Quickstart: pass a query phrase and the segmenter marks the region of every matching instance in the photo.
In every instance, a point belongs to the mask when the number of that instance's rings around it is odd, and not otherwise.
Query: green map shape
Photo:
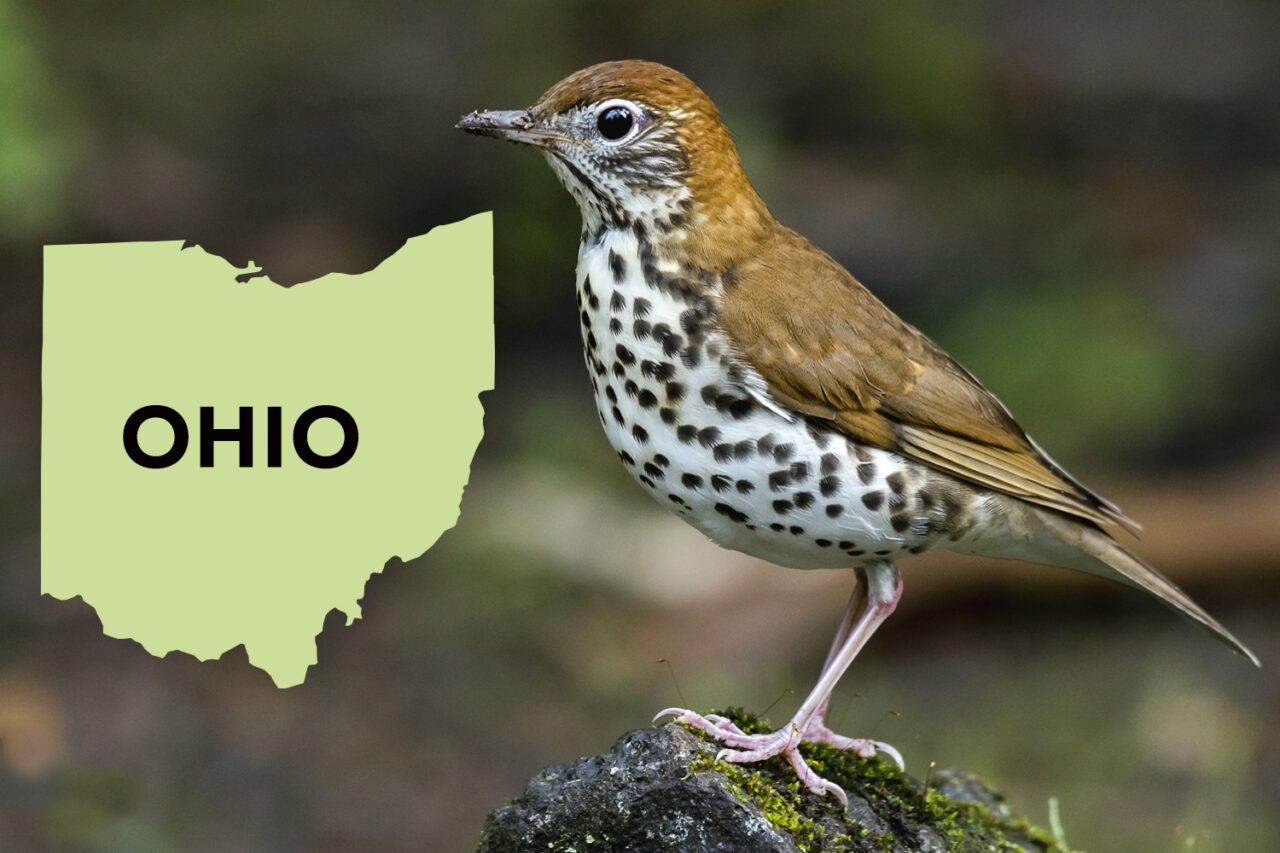
[[[221,258],[176,242],[46,246],[45,251],[41,530],[42,592],[63,600],[79,596],[96,609],[108,636],[134,639],[157,656],[177,649],[208,660],[244,643],[250,660],[283,687],[299,684],[316,658],[315,638],[333,607],[354,618],[366,581],[393,556],[412,560],[454,524],[484,421],[478,394],[493,387],[492,220],[487,212],[413,238],[375,269],[362,275],[332,274],[285,289],[262,276],[239,284],[237,269]],[[324,403],[349,411],[359,426],[359,449],[345,466],[322,470],[303,463],[293,452],[292,429],[299,412]],[[148,469],[131,462],[123,448],[123,425],[133,410],[153,403],[181,412],[191,435],[186,455],[169,469]],[[199,468],[199,407],[213,405],[215,427],[235,427],[243,405],[254,406],[254,467],[238,468],[238,444],[218,442],[213,467]],[[266,407],[283,407],[283,466],[266,467]],[[174,432],[163,421],[149,420],[138,433],[141,448],[156,456],[170,448]],[[314,452],[330,454],[341,444],[341,428],[326,418],[309,431]]]

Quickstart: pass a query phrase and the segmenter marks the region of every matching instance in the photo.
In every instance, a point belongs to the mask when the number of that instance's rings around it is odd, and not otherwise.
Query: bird
[[[746,732],[725,716],[672,707],[661,712],[721,743],[720,759],[742,765],[782,756],[809,791],[847,801],[844,791],[809,767],[798,748],[802,741],[825,743],[870,759],[882,752],[902,767],[902,755],[888,743],[836,734],[825,723],[831,692],[877,628],[895,610],[903,591],[898,559],[936,549],[1026,561],[1104,576],[1148,592],[1259,666],[1254,654],[1178,587],[1118,541],[1118,529],[1140,529],[1121,509],[1066,472],[1022,429],[1004,405],[941,347],[897,315],[831,256],[774,218],[743,169],[736,146],[713,101],[686,75],[656,62],[627,60],[600,63],[566,76],[526,109],[473,111],[455,125],[468,133],[510,141],[539,151],[580,209],[582,224],[576,270],[576,296],[584,355],[601,426],[618,459],[649,495],[719,545],[789,568],[852,568],[854,589],[815,685],[786,725],[769,733]]]

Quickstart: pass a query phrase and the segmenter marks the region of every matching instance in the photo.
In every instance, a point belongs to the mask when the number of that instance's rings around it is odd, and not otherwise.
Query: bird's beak
[[[565,139],[562,135],[539,126],[528,110],[498,110],[494,111],[475,111],[465,116],[456,124],[456,128],[475,135],[486,136],[542,147],[549,147],[552,142]]]

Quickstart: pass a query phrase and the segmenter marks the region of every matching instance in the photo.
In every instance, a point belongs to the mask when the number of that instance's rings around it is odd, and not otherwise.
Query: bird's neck
[[[687,266],[717,273],[726,272],[752,253],[777,224],[759,197],[748,184],[745,192],[719,193],[700,198],[686,187],[681,187],[666,195],[653,197],[629,205],[623,209],[608,209],[596,204],[581,204],[584,242],[598,242],[610,231],[630,231],[657,257],[678,261]]]

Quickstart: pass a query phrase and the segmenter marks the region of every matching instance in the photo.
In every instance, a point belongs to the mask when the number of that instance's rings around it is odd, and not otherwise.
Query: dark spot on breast
[[[820,469],[822,474],[830,474],[836,472],[840,467],[840,459],[835,453],[824,453],[821,458]]]
[[[876,470],[875,464],[870,462],[859,463],[856,470],[860,481],[864,485],[868,485],[874,478]]]
[[[754,484],[747,480],[740,479],[735,484],[737,491],[741,494],[748,494],[755,490]]]
[[[822,548],[826,548],[831,546],[833,544],[831,540],[820,538],[815,539],[815,544]]]
[[[773,453],[775,461],[779,463],[783,463],[789,461],[794,451],[792,445],[788,443],[778,445],[774,448]]]
[[[618,396],[613,386],[611,384],[606,387],[605,393],[608,399],[613,403],[618,403]]]
[[[669,362],[661,362],[658,366],[654,373],[654,378],[658,381],[664,382],[670,380],[675,374],[676,370],[674,365]]]
[[[692,308],[684,311],[680,314],[679,319],[680,327],[686,334],[693,335],[699,332],[701,327],[701,323],[703,318],[699,309]]]
[[[669,401],[674,402],[678,402],[682,400],[684,396],[684,386],[678,382],[668,382],[665,387],[666,394]]]
[[[638,404],[645,409],[653,408],[657,403],[657,397],[648,389],[644,389],[640,391],[637,400]]]
[[[673,409],[666,407],[661,407],[659,410],[660,419],[667,425],[674,425],[677,419],[675,411]]]
[[[663,454],[659,453],[655,454],[652,461],[656,464],[664,468],[669,466],[670,460]]]
[[[650,301],[642,297],[637,297],[633,303],[633,313],[635,317],[642,317],[647,316],[650,311],[652,306]]]
[[[793,495],[793,500],[796,506],[800,509],[806,509],[813,505],[815,498],[810,492],[802,491]]]
[[[644,340],[648,338],[651,332],[652,328],[651,324],[647,320],[641,319],[636,319],[633,324],[633,333],[637,339]]]
[[[620,426],[625,426],[625,419],[617,404],[612,407],[612,414],[614,419],[618,424]]]
[[[648,441],[648,433],[644,428],[638,425],[634,425],[631,431],[634,438],[638,443],[643,444]]]
[[[691,425],[683,424],[677,428],[676,433],[679,440],[683,443],[688,444],[693,442],[697,435],[697,428]]]
[[[652,463],[645,463],[643,470],[653,479],[656,480],[663,479],[665,475],[662,469],[658,466]]]
[[[748,515],[726,504],[721,503],[717,503],[714,508],[716,512],[727,517],[732,521],[738,523],[744,523],[750,519]]]
[[[892,553],[892,549],[884,549],[882,550],[878,550],[873,553],[878,556],[887,556]]]
[[[787,500],[775,500],[772,504],[773,510],[779,514],[785,514],[789,512],[793,509],[793,505],[791,501]]]
[[[836,518],[844,512],[844,506],[840,504],[828,504],[825,509],[826,515],[831,518]]]
[[[839,489],[840,485],[840,481],[838,477],[829,475],[824,477],[819,480],[819,487],[821,494],[825,497],[832,497]]]
[[[630,466],[634,466],[635,463],[633,458],[625,451],[619,451],[618,453],[619,457],[624,464]]]
[[[620,379],[625,378],[626,374],[625,367],[619,362],[614,361],[612,368],[612,372],[614,376]]]
[[[589,316],[585,310],[583,310],[580,315],[580,319],[581,323],[584,328],[590,328],[591,324]]]
[[[609,252],[608,262],[613,275],[616,281],[621,282],[625,276],[626,270],[626,264],[622,257],[618,255],[612,248]]]
[[[805,534],[804,528],[800,526],[796,525],[792,525],[789,529],[790,533],[797,536]]]
[[[680,506],[687,506],[685,500],[678,495],[671,493],[668,494],[668,499]]]
[[[628,348],[621,344],[617,344],[615,350],[617,357],[622,364],[629,365],[633,364],[636,360],[634,355]]]
[[[750,458],[755,452],[755,442],[751,438],[737,442],[734,446],[734,459],[743,460]]]
[[[718,442],[720,435],[720,430],[713,426],[701,428],[698,432],[698,439],[700,444],[704,447],[710,447]]]
[[[772,472],[768,477],[768,482],[769,488],[773,491],[781,491],[790,484],[791,480],[789,471],[783,470]]]
[[[713,403],[718,412],[732,415],[735,419],[739,419],[749,413],[751,408],[751,404],[749,400],[730,394],[719,394],[714,397]],[[745,404],[746,407],[741,414],[734,414],[734,407],[740,404]]]
[[[769,525],[770,529],[776,532],[782,532],[786,530],[786,526],[780,523],[774,522]]]
[[[626,305],[626,300],[622,293],[618,291],[614,291],[611,297],[610,304],[610,309],[615,312],[622,311]]]
[[[895,495],[901,495],[905,485],[905,476],[900,472],[894,472],[886,477],[886,484]]]
[[[732,485],[732,478],[719,474],[711,476],[711,485],[716,492],[723,492],[728,490]]]
[[[870,453],[864,446],[855,444],[853,447],[856,458],[861,462],[869,462],[873,460]]]
[[[610,319],[609,327],[612,334],[617,335],[621,334],[623,327],[622,322],[617,318],[615,317]]]
[[[772,433],[767,433],[766,435],[757,440],[758,453],[762,456],[767,455],[771,455],[777,442],[777,436]]]
[[[715,460],[722,463],[730,461],[734,455],[734,445],[727,443],[721,443],[715,445],[712,449]]]
[[[878,510],[883,506],[884,500],[884,494],[879,491],[872,491],[862,495],[861,499],[866,507],[874,511]]]
[[[592,310],[596,310],[600,307],[600,303],[598,297],[593,294],[589,298],[589,305]]]
[[[911,525],[911,520],[909,516],[905,514],[899,513],[891,516],[890,522],[892,527],[896,532],[901,533],[909,529]]]
[[[804,481],[809,475],[809,467],[807,463],[802,461],[793,462],[789,469],[792,477],[795,481],[800,482]]]
[[[848,550],[854,547],[854,543],[847,540],[843,540],[838,543],[838,547],[842,550]]]
[[[686,367],[691,368],[696,367],[700,361],[700,351],[698,347],[694,346],[689,346],[680,352],[680,357],[682,362]]]
[[[702,477],[698,475],[689,473],[684,473],[681,478],[682,485],[689,489],[696,490],[701,488],[704,482]]]
[[[594,351],[597,347],[597,340],[593,332],[588,332],[587,341],[587,348]]]
[[[718,386],[712,384],[704,386],[699,393],[704,403],[713,404],[719,393]]]
[[[639,475],[638,479],[641,483],[650,488],[655,488],[655,483],[648,476],[641,474],[643,475]]]

